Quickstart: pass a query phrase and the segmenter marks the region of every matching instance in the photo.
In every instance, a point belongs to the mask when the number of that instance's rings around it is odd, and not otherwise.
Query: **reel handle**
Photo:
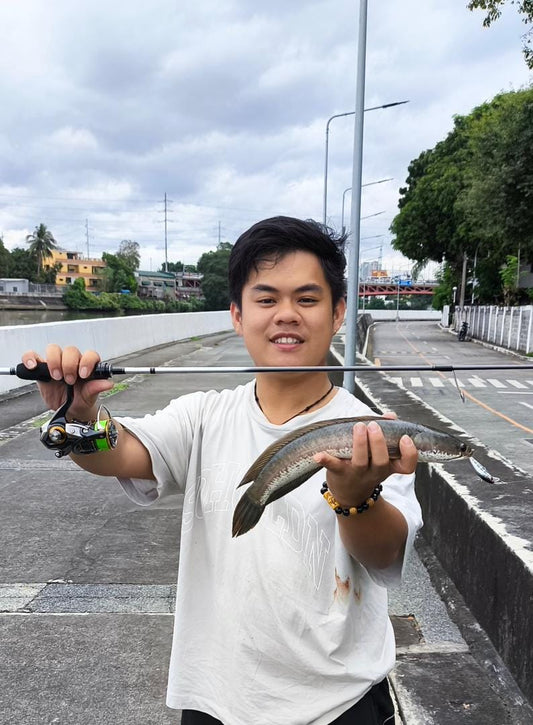
[[[28,369],[23,363],[19,363],[16,367],[11,369],[12,374],[16,375],[18,378],[26,380],[33,380],[41,382],[51,382],[53,379],[50,374],[47,363],[43,362],[39,362],[36,367],[32,369]],[[109,379],[112,375],[110,363],[98,363],[93,372],[86,380],[101,379]]]

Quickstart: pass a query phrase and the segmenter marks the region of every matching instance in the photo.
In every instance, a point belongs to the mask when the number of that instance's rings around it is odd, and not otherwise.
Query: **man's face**
[[[234,328],[243,338],[248,351],[256,366],[301,366],[325,364],[332,337],[344,319],[345,303],[342,298],[333,310],[331,290],[318,259],[314,254],[302,251],[296,251],[286,255],[275,264],[270,261],[262,263],[256,273],[253,269],[243,288],[241,308],[232,303],[231,312]]]

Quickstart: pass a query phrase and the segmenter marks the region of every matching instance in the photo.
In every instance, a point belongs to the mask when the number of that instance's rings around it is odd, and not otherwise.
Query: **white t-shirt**
[[[120,422],[143,442],[150,454],[157,481],[120,480],[127,494],[138,504],[147,505],[168,492],[184,491],[184,501],[175,621],[167,697],[168,707],[203,711],[229,725],[326,725],[348,709],[392,669],[395,659],[395,640],[388,615],[386,586],[396,583],[401,575],[401,562],[387,570],[367,570],[347,554],[339,535],[336,516],[319,492],[326,474],[320,471],[298,488],[267,506],[255,528],[235,539],[231,536],[233,509],[246,488],[236,488],[249,466],[266,447],[289,431],[318,420],[365,415],[372,411],[342,388],[326,406],[281,425],[270,424],[255,402],[253,382],[233,390],[198,392],[173,400],[164,410],[140,419],[120,418]],[[408,552],[421,521],[420,508],[414,493],[414,476],[393,475],[385,481],[382,496],[401,511],[409,525]]]

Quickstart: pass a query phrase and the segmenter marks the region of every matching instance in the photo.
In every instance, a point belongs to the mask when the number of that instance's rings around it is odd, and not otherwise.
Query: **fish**
[[[353,428],[356,423],[375,421],[381,428],[384,434],[390,459],[400,459],[399,441],[403,435],[408,435],[418,449],[418,461],[443,462],[455,459],[471,457],[474,451],[465,441],[446,432],[416,423],[395,419],[371,416],[363,416],[319,421],[297,429],[282,437],[264,450],[247,471],[237,488],[252,482],[235,507],[232,525],[232,536],[237,537],[247,532],[257,524],[266,506],[300,486],[322,467],[313,460],[313,454],[324,451],[340,459],[352,458]]]

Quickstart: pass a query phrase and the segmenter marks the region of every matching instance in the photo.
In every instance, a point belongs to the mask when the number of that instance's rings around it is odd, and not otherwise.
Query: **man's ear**
[[[344,320],[346,312],[346,301],[344,297],[342,297],[335,306],[333,314],[333,328],[336,333],[341,326]]]
[[[242,336],[242,314],[239,308],[235,302],[231,302],[230,307],[230,312],[233,325],[235,331],[238,335]]]

